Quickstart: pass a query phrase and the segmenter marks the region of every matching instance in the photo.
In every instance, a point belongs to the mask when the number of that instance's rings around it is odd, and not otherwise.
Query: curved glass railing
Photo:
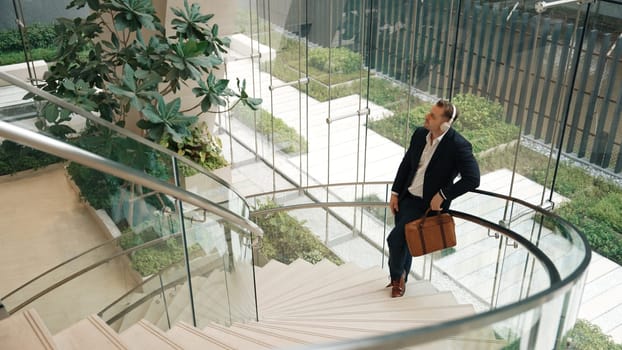
[[[553,349],[575,322],[591,252],[583,235],[569,223],[547,210],[524,201],[489,192],[476,190],[455,200],[451,207],[455,219],[458,244],[455,248],[413,259],[412,277],[429,280],[438,290],[452,292],[460,302],[473,305],[477,313],[467,317],[460,317],[440,323],[406,331],[327,346],[312,346],[308,349],[399,349],[423,344],[445,348],[452,346],[448,341],[455,341],[471,348],[515,348]],[[385,182],[360,184],[356,183],[306,187],[261,194],[249,199],[257,204],[251,216],[257,221],[272,217],[275,212],[285,212],[305,223],[305,227],[342,259],[355,262],[361,266],[380,266],[386,270],[388,251],[384,243],[393,225],[386,211],[386,199],[390,194],[390,184]],[[270,255],[286,263],[312,255],[309,251],[284,249]],[[257,255],[260,260],[263,252],[259,249]]]
[[[81,216],[72,224],[73,213],[65,211],[62,222],[56,221],[46,231],[56,241],[67,239],[64,231],[75,231],[74,239],[84,242],[99,242],[94,249],[84,252],[71,250],[81,245],[74,242],[49,245],[34,246],[30,249],[66,250],[65,255],[77,257],[61,264],[37,280],[1,301],[10,314],[29,307],[35,307],[53,334],[77,321],[100,311],[128,292],[134,292],[133,299],[140,299],[148,290],[148,284],[155,280],[179,295],[178,303],[185,299],[183,314],[178,314],[175,320],[197,325],[214,321],[222,323],[256,320],[256,306],[253,286],[252,249],[252,238],[263,233],[253,222],[209,200],[139,171],[98,156],[65,143],[5,122],[0,121],[0,137],[46,152],[81,165],[91,178],[101,179],[99,188],[81,188],[85,191],[96,191],[100,200],[109,203],[109,210],[117,210],[137,217],[141,225],[129,226],[117,233],[115,224],[104,227],[106,220],[100,216],[108,215],[107,209],[90,219]],[[158,301],[154,301],[152,313],[164,321],[167,317]],[[44,198],[33,196],[29,197],[2,198],[9,201],[38,201]],[[246,287],[239,290],[228,290],[227,285],[232,280]],[[210,294],[203,293],[199,286],[210,283]],[[48,173],[43,172],[40,181],[49,181]],[[118,239],[109,242],[109,236],[120,234]]]
[[[96,116],[89,112],[73,104],[29,84],[5,72],[0,72],[0,79],[12,84],[2,88],[11,90],[5,94],[21,99],[28,94],[37,97],[21,102],[19,111],[0,111],[1,119],[14,125],[52,137],[51,128],[44,132],[37,125],[38,119],[49,119],[46,124],[54,124],[58,122],[58,127],[69,127],[75,131],[70,133],[69,142],[73,145],[138,170],[148,169],[152,175],[170,183],[177,184],[189,191],[211,200],[228,209],[242,216],[248,216],[248,207],[243,196],[238,193],[224,180],[195,163],[145,138]],[[118,224],[125,218],[111,217]],[[47,112],[49,108],[54,110],[48,118]],[[60,122],[61,117],[68,119]]]
[[[458,340],[476,346],[535,348],[554,348],[561,337],[574,323],[591,251],[583,236],[570,224],[548,211],[530,203],[483,191],[474,191],[455,201],[452,207],[457,222],[458,244],[454,249],[414,259],[413,275],[430,281],[440,290],[451,290],[458,299],[474,306],[476,314],[397,333],[312,348],[353,349],[394,349],[425,344],[444,346],[447,340]],[[144,281],[122,282],[123,288],[107,296],[115,295],[115,299],[97,302],[89,301],[105,319],[119,329],[124,329],[124,322],[145,318],[165,328],[176,321],[185,320],[199,324],[215,320],[206,316],[176,309],[181,305],[191,305],[190,310],[200,310],[210,305],[220,305],[218,322],[227,323],[242,319],[238,315],[257,316],[252,293],[254,278],[249,247],[254,245],[246,232],[256,230],[254,225],[226,210],[162,181],[155,181],[140,172],[118,166],[106,168],[113,176],[171,196],[174,192],[183,204],[169,210],[181,219],[170,226],[169,237],[182,228],[186,233],[186,272],[175,272],[175,266],[158,271]],[[382,245],[390,228],[385,210],[389,188],[387,183],[342,184],[295,189],[256,196],[253,216],[258,219],[276,211],[285,211],[306,222],[305,226],[342,260],[355,262],[362,266],[386,266],[386,248]],[[37,301],[47,323],[55,324],[69,309],[58,300],[68,300],[82,312],[92,312],[78,296],[68,298],[48,293]],[[101,170],[113,162],[89,155],[57,141],[46,141],[46,145],[60,151],[55,154],[77,152],[67,159]],[[101,267],[115,265],[108,262],[87,266],[69,279],[79,282],[79,289],[62,280],[64,287],[78,291],[83,298],[90,293],[83,289],[99,279],[93,274]],[[36,140],[43,137],[0,122],[0,136],[36,147]],[[277,251],[277,256],[317,258],[317,252]],[[215,253],[212,265],[195,260],[209,255]],[[120,262],[127,252],[109,255]],[[216,290],[215,294],[201,295],[205,289]],[[46,308],[50,305],[58,305],[48,314]],[[239,288],[239,283],[247,283],[245,288]],[[210,271],[219,271],[212,278]],[[136,251],[149,247],[137,246]],[[371,201],[363,203],[361,197]],[[174,237],[162,241],[172,242]]]

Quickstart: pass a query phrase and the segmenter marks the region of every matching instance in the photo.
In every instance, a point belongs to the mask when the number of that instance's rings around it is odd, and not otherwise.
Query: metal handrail
[[[10,292],[4,296],[0,297],[0,300],[5,300],[34,282],[39,279],[57,269],[83,256],[104,246],[108,245],[113,244],[119,241],[120,237],[112,239],[95,246],[72,257],[48,269]]]
[[[10,312],[13,314],[22,309],[29,304],[53,290],[74,279],[81,276],[86,273],[119,257],[124,256],[133,252],[156,245],[163,242],[181,235],[181,233],[177,233],[169,236],[159,238],[114,254],[99,261],[93,263],[57,281],[29,298],[11,309]]]
[[[162,193],[193,205],[216,215],[257,235],[263,235],[263,231],[254,223],[248,219],[220,206],[215,203],[196,194],[177,187],[147,174],[119,163],[94,154],[87,151],[29,130],[26,130],[0,120],[0,136],[22,144],[86,166]]]
[[[247,209],[250,208],[244,196],[239,193],[228,183],[219,177],[213,174],[200,165],[162,146],[136,134],[124,128],[118,126],[102,118],[96,116],[90,112],[78,106],[72,104],[58,97],[25,82],[18,78],[5,72],[0,72],[0,79],[4,80],[20,88],[49,101],[82,117],[94,123],[105,127],[121,135],[165,154],[183,163],[215,181],[236,195],[244,204]]]

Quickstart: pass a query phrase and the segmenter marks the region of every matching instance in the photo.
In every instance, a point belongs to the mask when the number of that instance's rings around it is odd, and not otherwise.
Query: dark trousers
[[[421,198],[408,195],[398,202],[399,211],[395,214],[395,226],[390,233],[387,239],[389,250],[389,265],[391,280],[399,279],[404,272],[407,280],[412,264],[412,257],[408,249],[405,237],[405,224],[409,222],[417,219],[423,216],[427,207]]]

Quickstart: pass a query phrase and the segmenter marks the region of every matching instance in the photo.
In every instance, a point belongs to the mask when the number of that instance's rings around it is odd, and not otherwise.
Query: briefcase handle
[[[423,216],[422,220],[419,225],[421,227],[423,227],[424,224],[426,219],[427,219],[429,212],[430,214],[431,208],[428,208],[425,212]],[[442,213],[441,210],[437,210],[439,211],[433,211],[437,213],[436,214],[435,216],[439,216]]]

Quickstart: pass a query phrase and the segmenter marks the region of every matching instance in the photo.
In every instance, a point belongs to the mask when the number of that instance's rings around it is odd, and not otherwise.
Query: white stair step
[[[294,299],[291,300],[286,304],[275,306],[268,310],[260,309],[260,314],[270,315],[289,310],[295,309],[299,307],[322,304],[329,301],[342,299],[368,291],[375,291],[380,290],[385,287],[386,275],[382,270],[375,268],[370,268],[361,272],[346,276],[330,284],[325,284],[314,291],[299,295]]]
[[[405,309],[407,310],[395,310],[389,311],[383,310],[375,311],[371,311],[363,313],[359,312],[334,312],[327,311],[323,313],[319,312],[312,317],[307,315],[299,316],[291,315],[275,318],[265,318],[268,320],[280,319],[285,321],[294,320],[307,320],[315,322],[331,322],[335,323],[345,321],[365,322],[392,321],[397,321],[401,322],[406,320],[425,321],[442,321],[471,315],[475,313],[474,309],[472,305],[449,305],[451,306]]]
[[[391,298],[388,291],[384,290],[379,293],[368,294],[364,297],[354,299],[354,298],[344,301],[342,300],[330,303],[313,308],[300,309],[292,312],[298,316],[306,315],[310,316],[328,311],[336,313],[349,312],[369,312],[387,310],[385,311],[424,308],[428,308],[437,306],[442,307],[458,304],[452,292],[445,292],[427,295],[396,298]]]
[[[183,322],[180,322],[166,332],[167,337],[187,350],[220,350],[224,349],[229,350],[234,350],[235,348],[213,338],[196,328]]]
[[[155,324],[156,324],[165,313],[165,300],[168,301],[173,299],[175,294],[176,294],[175,287],[172,287],[164,291],[166,299],[163,298],[162,294],[159,294],[153,297],[144,315],[144,319]],[[162,329],[169,328],[167,327]]]
[[[95,315],[92,315],[63,330],[54,336],[54,339],[61,349],[68,350],[72,349],[79,350],[104,350],[129,349],[128,347],[115,331],[106,324],[105,322]]]
[[[296,289],[296,293],[292,293],[291,295],[279,295],[279,301],[278,305],[286,305],[294,303],[292,300],[299,298],[300,296],[315,292],[344,278],[355,274],[363,270],[354,263],[347,263],[338,267],[327,273],[320,279],[306,283],[301,283],[300,288]],[[274,284],[270,291],[262,292],[258,291],[257,294],[259,309],[263,311],[273,309],[276,305],[273,303],[268,302],[264,303],[265,300],[271,300],[272,298],[271,293],[274,288]],[[258,285],[266,282],[259,278],[257,280]]]
[[[139,350],[143,349],[156,350],[183,350],[183,348],[172,341],[157,327],[145,320],[141,320],[121,333],[120,336],[123,339],[130,349],[134,349]]]
[[[169,320],[171,326],[180,321],[191,322],[191,312],[188,312],[190,305],[190,291],[187,283],[182,284],[175,287],[174,291],[167,291],[166,296],[167,310],[161,313],[159,318],[155,321],[152,323],[161,329],[168,329]],[[195,292],[201,289],[206,282],[207,278],[197,276],[192,278],[192,287]]]
[[[316,344],[328,342],[335,342],[345,340],[351,338],[348,336],[344,336],[339,329],[335,329],[331,327],[317,329],[303,325],[291,325],[290,323],[268,322],[263,321],[259,322],[248,323],[241,325],[236,324],[237,326],[263,330],[278,334],[295,338],[309,343]]]
[[[0,347],[4,350],[54,350],[61,349],[56,344],[51,334],[38,314],[35,310],[30,309],[13,315],[6,319],[0,321]]]
[[[258,326],[275,327],[279,329],[295,331],[296,332],[309,332],[312,334],[321,335],[325,337],[335,337],[335,339],[351,339],[370,336],[378,334],[425,326],[435,322],[426,321],[402,320],[395,322],[387,322],[380,320],[377,322],[370,322],[370,320],[355,320],[347,322],[342,320],[334,322],[326,322],[322,321],[318,322],[302,319],[291,319],[289,320],[264,320],[257,324]]]
[[[281,333],[269,331],[270,330],[259,328],[254,328],[244,324],[235,324],[228,328],[228,329],[237,333],[263,342],[269,344],[273,347],[284,348],[293,348],[310,343],[311,342],[291,335],[286,335]]]
[[[261,279],[269,283],[269,279],[277,276],[288,269],[288,266],[276,260],[270,260],[268,263],[256,271],[256,277],[258,280]]]
[[[300,340],[306,344],[316,344],[330,342],[335,342],[341,340],[348,339],[331,333],[328,335],[324,332],[313,332],[306,329],[290,329],[276,325],[265,324],[262,322],[250,322],[242,324],[236,323],[235,326],[258,331],[262,331]]]
[[[365,306],[371,303],[381,303],[400,304],[404,303],[411,304],[415,303],[422,304],[418,299],[410,299],[410,297],[420,298],[419,297],[439,295],[439,293],[428,281],[416,281],[407,283],[406,291],[403,298],[390,298],[391,289],[385,286],[383,280],[361,285],[356,288],[352,288],[352,291],[346,291],[328,301],[321,301],[316,304],[304,305],[295,305],[298,307],[287,310],[280,310],[280,312],[299,312],[307,310],[317,310],[321,307],[326,309],[330,309],[346,307],[351,305],[358,306]],[[452,305],[457,303],[452,293],[447,294],[441,293],[440,295],[444,295],[444,299],[440,301],[445,305]]]
[[[213,324],[209,324],[201,330],[201,331],[209,336],[236,349],[252,350],[255,349],[270,349],[274,346],[261,340],[238,333],[228,328]]]
[[[285,293],[290,288],[297,286],[297,282],[303,279],[304,275],[313,269],[313,264],[310,263],[302,259],[297,259],[289,265],[287,269],[277,274],[270,274],[267,279],[262,280],[258,278],[257,285],[258,293],[263,293],[267,290],[270,290],[272,285],[282,285],[284,288],[278,292]]]
[[[270,294],[264,296],[261,300],[261,307],[265,309],[277,304],[283,303],[283,297],[287,297],[293,295],[301,294],[302,290],[308,286],[308,281],[313,281],[316,283],[322,283],[321,281],[329,275],[332,271],[336,271],[337,269],[336,265],[328,260],[324,259],[314,265],[312,269],[305,274],[302,272],[292,279],[287,281],[291,288],[283,289],[278,293],[273,289],[270,290]],[[258,283],[262,283],[259,279]]]
[[[117,332],[121,332],[135,324],[144,318],[151,304],[151,300],[146,300],[132,310],[124,316],[120,321],[119,327],[117,328]],[[130,302],[128,306],[142,299],[146,295],[142,293],[134,293],[134,295],[128,297]]]

